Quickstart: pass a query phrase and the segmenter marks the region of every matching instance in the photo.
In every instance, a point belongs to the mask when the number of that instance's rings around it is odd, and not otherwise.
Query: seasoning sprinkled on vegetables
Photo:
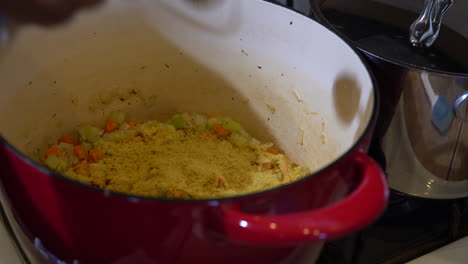
[[[41,159],[46,166],[71,178],[102,189],[150,197],[160,197],[182,199],[199,199],[227,197],[260,191],[291,182],[308,174],[309,170],[292,162],[277,148],[270,143],[262,143],[247,133],[241,124],[228,117],[195,113],[181,113],[173,115],[167,122],[150,121],[140,122],[133,120],[125,121],[125,112],[116,111],[111,113],[102,129],[91,125],[84,125],[79,130],[79,137],[61,136],[58,144],[48,148]]]

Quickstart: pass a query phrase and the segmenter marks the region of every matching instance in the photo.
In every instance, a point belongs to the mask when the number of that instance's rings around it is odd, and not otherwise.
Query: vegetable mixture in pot
[[[109,190],[141,196],[156,197],[194,199],[219,198],[255,192],[271,188],[294,181],[308,174],[310,169],[295,164],[270,143],[263,143],[248,134],[239,123],[227,117],[219,117],[195,113],[175,114],[168,122],[148,121],[140,123],[135,120],[125,121],[125,113],[118,111],[112,113],[103,129],[89,125],[82,126],[76,135],[66,135],[59,138],[57,144],[49,148],[41,160],[50,168],[76,180]]]

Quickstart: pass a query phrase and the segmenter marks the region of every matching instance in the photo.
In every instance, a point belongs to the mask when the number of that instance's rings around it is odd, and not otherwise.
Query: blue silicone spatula
[[[427,72],[421,72],[421,80],[427,96],[429,101],[431,105],[431,121],[435,128],[442,134],[446,133],[449,129],[454,118],[453,107],[451,103],[447,101],[447,99],[443,96],[435,94],[429,79]]]

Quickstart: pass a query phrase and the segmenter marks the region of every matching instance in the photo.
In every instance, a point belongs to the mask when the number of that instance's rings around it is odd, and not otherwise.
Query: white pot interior
[[[81,14],[65,25],[52,28],[24,27],[19,30],[10,44],[0,50],[0,74],[2,94],[0,98],[0,134],[22,151],[33,157],[37,148],[42,148],[57,137],[85,123],[102,125],[108,113],[115,109],[125,109],[133,119],[165,119],[177,111],[189,111],[212,113],[231,117],[239,121],[254,135],[261,139],[274,141],[296,162],[317,169],[327,165],[351,147],[367,127],[374,107],[374,98],[371,78],[357,55],[340,39],[315,22],[297,13],[260,0],[222,0],[200,1],[174,0],[112,0],[95,10]]]

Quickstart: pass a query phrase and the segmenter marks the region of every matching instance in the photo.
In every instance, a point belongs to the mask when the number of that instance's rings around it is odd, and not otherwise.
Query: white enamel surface
[[[9,47],[0,50],[0,74],[2,94],[0,98],[0,109],[4,114],[0,116],[0,133],[17,147],[31,155],[36,148],[44,146],[50,139],[75,128],[77,124],[87,123],[102,124],[109,111],[119,108],[128,110],[130,116],[138,119],[165,118],[176,111],[191,111],[213,113],[230,116],[240,121],[257,137],[276,142],[294,160],[315,169],[323,167],[349,149],[367,126],[373,109],[373,91],[370,77],[356,54],[340,39],[310,19],[275,5],[257,0],[228,0],[196,1],[209,4],[195,6],[188,0],[112,0],[100,8],[78,16],[70,24],[50,29],[22,28]],[[271,105],[277,110],[272,114]]]

